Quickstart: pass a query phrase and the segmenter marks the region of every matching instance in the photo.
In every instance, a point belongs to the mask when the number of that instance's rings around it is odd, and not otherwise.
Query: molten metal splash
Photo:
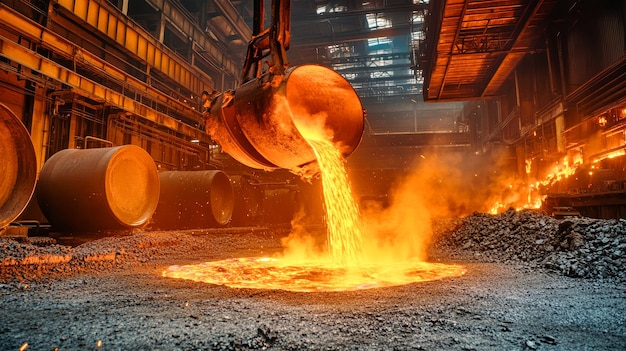
[[[393,286],[463,275],[465,270],[460,266],[424,262],[416,258],[402,258],[400,254],[406,247],[389,246],[372,251],[371,244],[365,248],[363,223],[351,191],[342,155],[330,141],[307,138],[315,152],[322,176],[327,220],[327,246],[326,254],[308,254],[305,246],[310,245],[310,241],[296,239],[282,241],[287,245],[283,257],[263,258],[237,258],[204,263],[196,265],[172,266],[162,273],[166,277],[186,279],[237,288],[275,289],[304,292],[325,291],[343,291]],[[399,245],[406,246],[411,244],[407,230],[406,237]]]

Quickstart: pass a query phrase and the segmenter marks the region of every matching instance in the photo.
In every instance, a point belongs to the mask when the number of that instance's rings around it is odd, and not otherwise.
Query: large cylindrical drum
[[[160,188],[157,168],[151,156],[143,148],[133,145],[93,149],[67,149],[58,152],[47,160],[41,171],[37,188],[38,203],[42,211],[54,229],[65,231],[93,231],[134,228],[146,224],[153,214],[157,206]]]
[[[27,129],[14,113],[4,105],[0,103],[0,230],[7,226],[20,215],[27,205],[34,191],[37,178],[37,167],[35,151]]]
[[[228,176],[224,172],[217,170],[208,170],[206,171],[164,171],[159,173],[161,190],[158,205],[152,220],[153,226],[160,229],[188,229],[222,227],[229,223],[233,214],[234,200],[233,188]]]
[[[271,170],[278,168],[290,169],[296,173],[306,172],[307,165],[316,161],[315,154],[306,140],[313,137],[331,140],[340,150],[346,156],[353,152],[361,141],[364,124],[364,110],[357,94],[347,80],[331,69],[317,65],[305,65],[288,68],[283,76],[275,76],[268,74],[244,84],[233,92],[226,92],[218,96],[212,104],[206,123],[207,132],[221,145],[223,150],[245,165],[255,168]]]

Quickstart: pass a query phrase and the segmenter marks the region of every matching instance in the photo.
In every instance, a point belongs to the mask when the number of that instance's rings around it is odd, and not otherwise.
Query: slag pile
[[[626,280],[626,272],[623,268],[626,264],[626,219],[603,220],[580,217],[572,217],[564,219],[556,219],[531,210],[517,211],[511,209],[498,215],[478,213],[462,218],[439,222],[439,229],[435,228],[434,248],[440,251],[449,252],[464,257],[471,256],[478,261],[487,262],[500,262],[512,264],[527,264],[533,267],[542,267],[571,277],[594,278],[615,278],[622,281]]]

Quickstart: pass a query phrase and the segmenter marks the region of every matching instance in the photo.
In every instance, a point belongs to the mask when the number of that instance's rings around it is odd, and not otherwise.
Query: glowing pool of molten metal
[[[307,138],[316,154],[322,176],[328,229],[327,240],[328,250],[327,254],[311,258],[276,257],[270,258],[236,258],[193,265],[172,266],[162,273],[165,277],[185,279],[237,288],[275,289],[304,292],[327,291],[340,291],[387,287],[463,275],[465,272],[462,266],[425,262],[415,259],[377,260],[376,255],[364,257],[363,226],[358,209],[353,198],[341,154],[330,141]],[[394,257],[395,252],[380,251],[380,257]]]
[[[185,279],[237,288],[274,289],[303,292],[330,291],[345,291],[395,286],[463,275],[464,271],[462,266],[423,262],[402,262],[395,265],[350,267],[340,267],[327,263],[317,261],[303,262],[292,262],[276,258],[236,258],[219,261],[208,262],[195,265],[171,266],[162,274],[167,277]]]

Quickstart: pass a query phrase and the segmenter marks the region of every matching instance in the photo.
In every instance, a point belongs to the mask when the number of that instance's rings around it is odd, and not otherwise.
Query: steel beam
[[[206,74],[186,62],[170,49],[149,34],[142,28],[130,21],[115,8],[105,3],[93,0],[56,0],[60,8],[82,20],[114,41],[151,67],[160,71],[190,91],[199,92],[205,90],[207,84],[204,82],[211,80]],[[224,55],[223,51],[208,39],[204,33],[187,19],[180,10],[164,1],[162,10],[171,23],[185,33],[199,46],[209,53],[208,57],[213,58],[212,63],[230,73],[234,76],[238,75],[239,67],[234,61]]]
[[[159,112],[148,106],[119,92],[113,90],[73,71],[64,66],[49,59],[3,36],[0,36],[0,55],[20,65],[73,88],[79,94],[100,101],[104,102],[152,121],[191,137],[196,137],[203,132],[177,119]],[[105,61],[81,49],[65,39],[18,14],[0,3],[0,16],[3,20],[3,24],[17,30],[34,42],[52,51],[61,56],[72,58],[81,68],[86,68],[90,71],[98,71],[106,75],[109,79],[118,81],[121,85],[132,89],[153,100],[159,101],[182,115],[189,116],[190,120],[199,120],[200,116],[199,112],[170,97],[116,68]]]

